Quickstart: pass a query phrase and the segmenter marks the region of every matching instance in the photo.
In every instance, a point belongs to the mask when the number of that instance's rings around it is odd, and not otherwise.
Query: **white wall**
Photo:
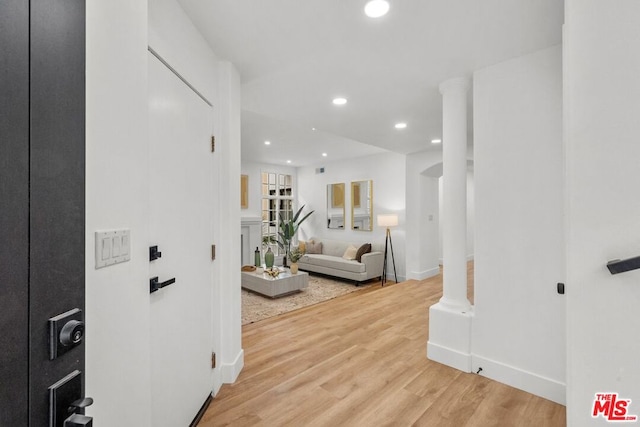
[[[301,226],[300,239],[315,237],[359,243],[369,242],[375,245],[384,247],[386,229],[376,226],[377,214],[397,213],[399,217],[399,226],[392,229],[392,238],[398,281],[406,279],[405,264],[405,235],[406,226],[405,213],[405,156],[394,153],[385,153],[355,159],[314,165],[298,168],[298,202],[316,212]],[[351,193],[350,182],[363,180],[373,180],[373,213],[374,223],[372,232],[351,230],[350,207]],[[327,184],[345,182],[346,218],[345,229],[328,229],[326,225],[327,211]],[[316,174],[317,167],[325,167],[325,174]],[[394,281],[392,263],[388,262],[391,273],[390,279]]]
[[[148,44],[156,52],[207,99],[212,103],[217,93],[216,67],[216,58],[205,40],[197,30],[176,0],[148,0],[149,10]]]
[[[595,394],[603,392],[619,393],[619,399],[631,399],[628,415],[640,416],[640,340],[637,335],[640,328],[640,270],[611,276],[605,266],[607,261],[640,255],[640,204],[638,200],[640,184],[640,83],[638,79],[640,75],[640,2],[633,0],[620,0],[613,2],[602,0],[566,0],[565,5],[565,128],[567,183],[567,347],[568,353],[567,382],[568,426],[608,425],[604,418],[592,419],[591,414]]]
[[[440,215],[439,202],[439,178],[442,174],[442,151],[426,151],[412,154],[406,156],[406,230],[411,230],[406,235],[406,245],[407,251],[406,264],[407,278],[421,280],[430,277],[439,273],[439,255],[440,251],[439,232]]]
[[[475,316],[472,329],[473,372],[482,367],[482,374],[557,402],[563,403],[565,398],[565,298],[556,293],[556,282],[564,282],[562,104],[562,51],[558,46],[477,71],[474,75],[475,211],[476,216],[475,263]]]
[[[214,103],[214,131],[221,136],[215,156],[219,197],[229,202],[218,206],[213,220],[218,248],[213,277],[214,333],[211,344],[218,355],[219,366],[214,372],[213,390],[217,391],[222,382],[234,381],[243,365],[240,318],[239,198],[240,152],[240,78],[231,63],[218,62],[173,0],[154,0],[149,4],[152,29],[148,29],[147,2],[109,1],[87,1],[87,71],[86,274],[86,320],[87,324],[86,393],[96,401],[87,411],[101,425],[151,425],[150,348],[150,319],[148,239],[148,188],[151,169],[148,160],[147,48],[151,38],[155,50]],[[131,261],[98,270],[94,268],[94,231],[128,227],[131,231]]]
[[[420,280],[430,277],[439,273],[439,265],[442,261],[442,151],[425,151],[408,155],[406,159],[407,230],[412,230],[407,236],[407,264],[406,269],[409,278]],[[474,249],[474,227],[475,219],[474,197],[473,154],[470,150],[467,155],[468,168],[467,177],[467,259],[473,259]]]
[[[213,282],[214,290],[214,348],[220,357],[220,370],[216,369],[216,377],[214,383],[214,394],[218,391],[222,383],[234,382],[244,366],[244,353],[242,348],[241,315],[241,294],[240,269],[241,265],[240,242],[240,190],[241,137],[240,133],[241,91],[240,76],[233,64],[222,60],[218,64],[219,77],[217,82],[218,90],[218,99],[215,107],[214,128],[217,138],[214,168],[219,171],[218,176],[221,203],[217,211],[219,216],[215,218],[214,230],[216,237],[216,269]]]
[[[129,425],[150,426],[150,343],[149,339],[148,238],[147,234],[149,165],[147,161],[148,109],[147,86],[147,3],[126,0],[98,1],[87,1],[86,160],[86,321],[87,326],[86,353],[86,395],[94,398],[96,403],[87,409],[99,425],[120,425],[123,419]],[[95,271],[94,230],[129,228],[131,232],[131,261]]]

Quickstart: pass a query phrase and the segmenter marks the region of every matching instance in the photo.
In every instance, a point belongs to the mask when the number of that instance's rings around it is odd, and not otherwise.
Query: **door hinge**
[[[211,248],[211,259],[214,260],[215,260],[216,256],[216,245],[212,245]]]
[[[216,368],[216,353],[214,352],[212,352],[211,359],[211,368],[214,369]]]
[[[211,136],[211,152],[215,152],[215,136]]]

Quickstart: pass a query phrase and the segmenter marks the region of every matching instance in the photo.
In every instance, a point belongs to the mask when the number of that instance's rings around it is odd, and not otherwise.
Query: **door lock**
[[[82,375],[80,371],[76,370],[65,377],[48,388],[49,392],[49,422],[48,427],[92,427],[92,417],[84,416],[85,408],[93,404],[93,399],[89,397],[82,397]]]
[[[161,258],[162,254],[158,249],[158,246],[151,246],[149,249],[149,261],[153,261],[159,258]]]
[[[62,345],[67,346],[75,345],[81,342],[84,335],[84,322],[77,320],[70,320],[63,326],[61,331],[59,340]]]
[[[76,308],[49,319],[49,359],[53,360],[81,344],[83,340],[85,332],[85,328],[82,310]]]

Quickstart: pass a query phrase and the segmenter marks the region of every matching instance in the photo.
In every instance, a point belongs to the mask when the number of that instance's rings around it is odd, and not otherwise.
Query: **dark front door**
[[[64,352],[51,361],[49,319],[73,309],[84,311],[84,204],[85,16],[84,0],[1,0],[0,5],[0,318],[2,329],[0,336],[0,426],[49,426],[50,386],[76,371],[84,374],[84,343],[61,346]]]

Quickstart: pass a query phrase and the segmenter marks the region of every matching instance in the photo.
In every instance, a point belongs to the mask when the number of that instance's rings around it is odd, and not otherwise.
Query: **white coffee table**
[[[300,271],[296,274],[291,274],[290,269],[284,269],[277,277],[273,278],[265,273],[245,272],[241,272],[241,286],[246,289],[273,298],[279,297],[300,291],[308,287],[308,281],[309,277],[308,273]]]

